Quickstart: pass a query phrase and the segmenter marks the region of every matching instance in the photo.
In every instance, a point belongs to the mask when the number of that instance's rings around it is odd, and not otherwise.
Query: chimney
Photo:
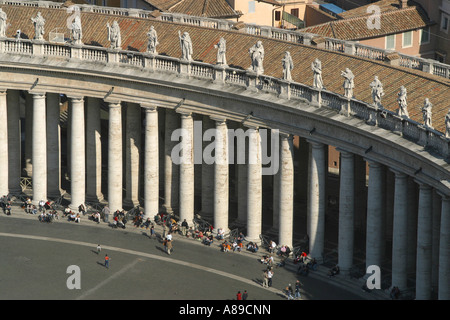
[[[400,9],[406,8],[407,6],[407,4],[408,0],[399,0],[400,4]]]

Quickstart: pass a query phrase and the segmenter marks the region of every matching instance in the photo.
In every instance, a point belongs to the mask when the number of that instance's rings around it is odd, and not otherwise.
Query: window
[[[412,40],[413,36],[412,31],[408,31],[403,33],[402,42],[402,46],[403,48],[407,47],[411,47],[412,45]]]
[[[291,9],[291,15],[292,15],[298,18],[299,16],[299,9],[297,8],[293,9]]]
[[[441,22],[441,31],[449,32],[448,31],[449,20],[448,16],[444,15],[442,15]]]
[[[275,21],[280,21],[281,19],[281,12],[279,11],[275,11]]]
[[[427,27],[423,29],[421,29],[420,34],[420,44],[425,44],[430,42],[430,29],[431,28]]]
[[[395,49],[395,35],[390,35],[386,36],[386,49],[392,50]]]
[[[248,4],[248,13],[255,13],[256,9],[255,11],[255,1],[249,1]]]

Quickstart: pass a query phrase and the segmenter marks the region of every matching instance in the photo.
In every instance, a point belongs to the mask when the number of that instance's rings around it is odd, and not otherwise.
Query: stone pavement
[[[362,279],[354,279],[341,275],[331,278],[327,277],[328,268],[320,267],[315,271],[311,271],[309,274],[309,278],[321,281],[325,283],[350,292],[361,297],[361,299],[374,300],[384,300],[389,299],[389,294],[382,290],[374,290],[370,293],[364,292],[361,288],[363,284]],[[37,220],[39,216],[25,213],[23,209],[16,203],[12,208],[12,215],[7,218],[20,219],[28,219]],[[80,225],[96,228],[110,229],[112,227],[109,224],[104,222],[96,223],[88,219],[88,213],[82,217]],[[178,242],[181,241],[185,243],[203,247],[207,250],[209,249],[199,241],[181,236],[180,234],[174,234],[174,240]],[[123,231],[141,234],[144,232],[148,233],[148,230],[134,227],[131,223],[127,223],[126,229],[117,228],[119,232]],[[240,254],[244,256],[248,256],[251,259],[260,258],[262,255],[268,253],[262,247],[259,252],[255,254],[244,250],[240,253],[229,253],[232,254]],[[290,271],[295,275],[298,266],[293,264],[292,259],[288,259],[284,269]],[[67,218],[61,217],[53,222],[56,224],[75,224],[75,222],[68,221]],[[162,234],[162,227],[155,224],[155,230],[158,235]],[[217,246],[217,240],[211,247],[212,250],[218,250]],[[275,266],[278,261],[279,263],[279,258],[275,256]],[[275,293],[276,291],[279,295],[279,290],[271,289]]]

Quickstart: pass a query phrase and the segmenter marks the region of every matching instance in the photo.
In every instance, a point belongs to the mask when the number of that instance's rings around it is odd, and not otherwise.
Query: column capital
[[[418,179],[414,178],[414,182],[418,184],[420,189],[425,190],[430,189],[431,191],[432,187],[430,185]]]
[[[80,102],[78,103],[84,102],[84,96],[78,96],[66,95],[68,99],[69,99],[74,102]]]
[[[314,148],[322,148],[326,145],[324,143],[309,139],[306,139],[307,142]]]
[[[156,112],[158,108],[156,105],[147,103],[140,103],[141,109],[142,107],[145,111],[146,112]]]
[[[175,110],[176,113],[181,114],[179,115],[183,118],[192,118],[192,112],[185,110]]]
[[[389,170],[395,174],[395,178],[405,179],[408,178],[408,175],[405,173],[393,168],[389,168]]]
[[[336,148],[337,151],[339,152],[341,156],[346,157],[353,157],[354,155],[354,153],[350,151],[340,148]]]
[[[121,107],[121,102],[120,100],[112,99],[104,99],[104,100],[108,105],[109,108],[117,108]]]
[[[287,132],[279,131],[279,135],[282,140],[289,140],[293,139],[293,135]]]
[[[216,122],[216,125],[225,125],[227,121],[228,120],[224,117],[214,116],[210,116],[210,119]]]
[[[436,193],[440,196],[442,201],[450,201],[450,195],[448,194],[446,194],[439,190],[436,190]]]
[[[29,94],[33,96],[33,98],[45,98],[46,94],[46,92],[40,92],[32,91],[28,91]]]

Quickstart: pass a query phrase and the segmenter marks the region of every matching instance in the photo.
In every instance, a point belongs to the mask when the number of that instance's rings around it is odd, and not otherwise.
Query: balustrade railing
[[[9,38],[2,38],[0,42],[0,54],[34,56],[44,56],[48,58],[58,58],[77,59],[81,61],[100,61],[106,64],[122,64],[152,71],[176,73],[185,78],[193,78],[222,83],[226,85],[237,85],[257,92],[268,93],[278,97],[307,101],[316,106],[330,108],[343,115],[356,117],[365,121],[369,124],[375,125],[400,135],[418,144],[437,152],[446,160],[450,160],[450,139],[446,138],[444,134],[433,129],[424,126],[408,118],[399,117],[396,113],[382,108],[377,108],[365,102],[354,99],[349,99],[339,94],[324,90],[319,90],[300,83],[290,82],[264,75],[257,75],[250,71],[227,67],[220,67],[206,63],[194,61],[183,61],[177,58],[132,51],[118,50],[89,46],[56,45],[50,42],[29,40],[19,41]]]
[[[163,12],[156,18],[146,10],[140,9],[131,9],[75,4],[81,12],[92,12],[102,14],[136,17],[147,19],[158,19],[162,21],[182,23],[197,26],[223,30],[232,30],[236,23],[229,20],[190,16],[183,14]],[[301,30],[286,30],[275,27],[252,24],[244,24],[244,28],[239,28],[239,32],[276,39],[284,41],[298,43],[307,45],[311,44],[311,40],[319,35],[301,32]],[[378,61],[385,61],[388,54],[392,53],[391,51],[377,48],[350,41],[328,38],[326,38],[324,48],[332,51],[349,53],[361,57]],[[399,53],[400,58],[399,65],[408,68],[419,70],[439,76],[448,79],[450,78],[450,65],[445,64],[432,60],[410,56]],[[0,0],[0,4],[19,6],[51,8],[64,8],[61,3],[42,1],[20,1]],[[347,45],[350,49],[346,50]]]

